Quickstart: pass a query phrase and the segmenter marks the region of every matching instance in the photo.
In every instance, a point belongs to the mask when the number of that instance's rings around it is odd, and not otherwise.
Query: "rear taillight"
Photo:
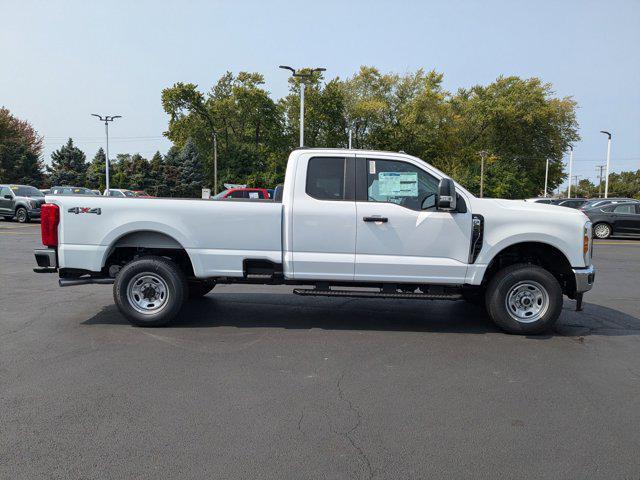
[[[43,204],[41,207],[41,233],[43,246],[54,247],[58,245],[58,227],[60,218],[59,207],[53,204]]]

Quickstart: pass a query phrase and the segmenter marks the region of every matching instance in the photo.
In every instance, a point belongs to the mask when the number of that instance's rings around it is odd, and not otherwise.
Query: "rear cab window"
[[[345,185],[347,162],[345,158],[339,157],[314,157],[309,160],[307,170],[306,187],[305,192],[313,198],[320,200],[331,200],[338,201],[346,199],[345,192]]]

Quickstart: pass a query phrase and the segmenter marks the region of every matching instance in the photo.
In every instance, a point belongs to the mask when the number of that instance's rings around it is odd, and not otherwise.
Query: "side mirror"
[[[457,206],[456,201],[456,196],[455,185],[452,179],[444,177],[440,180],[438,188],[438,195],[436,201],[436,206],[438,210],[449,211],[455,211]]]
[[[3,198],[10,200],[12,199],[12,196],[8,194],[3,196],[5,197]]]

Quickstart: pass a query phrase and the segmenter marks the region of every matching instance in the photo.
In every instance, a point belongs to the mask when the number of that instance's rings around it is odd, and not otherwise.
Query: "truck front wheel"
[[[518,334],[536,334],[541,333],[552,328],[557,321],[562,310],[563,294],[561,287],[556,278],[548,271],[538,266],[526,264],[517,264],[505,268],[497,273],[488,284],[485,301],[487,310],[492,320],[501,328],[509,333]]]
[[[174,319],[180,310],[187,295],[187,281],[185,275],[175,263],[163,257],[151,256],[146,256],[133,261],[127,264],[118,272],[114,284],[114,300],[119,310],[127,319],[131,323],[138,326],[156,327],[166,325]]]

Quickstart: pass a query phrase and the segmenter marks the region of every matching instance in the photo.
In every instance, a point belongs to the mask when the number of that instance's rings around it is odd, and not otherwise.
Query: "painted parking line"
[[[14,232],[4,231],[0,230],[0,234],[5,235],[40,235],[40,232]]]

